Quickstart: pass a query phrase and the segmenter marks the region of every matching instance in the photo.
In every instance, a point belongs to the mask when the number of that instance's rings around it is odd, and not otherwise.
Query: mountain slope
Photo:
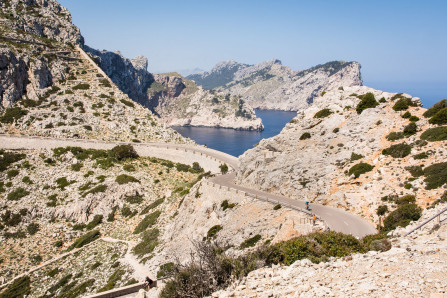
[[[331,91],[316,99],[312,106],[300,112],[278,136],[261,141],[258,146],[246,152],[240,159],[240,166],[236,180],[240,184],[276,193],[342,208],[361,215],[377,223],[379,219],[377,212],[378,206],[387,205],[387,211],[394,210],[398,198],[404,195],[414,195],[418,205],[424,207],[438,199],[444,190],[442,186],[447,182],[444,175],[436,176],[433,171],[444,171],[446,151],[442,127],[431,130],[437,126],[421,115],[427,110],[420,107],[420,100],[404,94],[393,94],[365,87],[347,87],[342,90]],[[368,100],[374,104],[361,112],[361,108]]]
[[[194,76],[188,76],[187,78],[195,80],[199,85],[209,79],[219,83],[213,85],[217,90],[239,96],[253,108],[285,110],[297,110],[302,109],[310,105],[317,96],[326,91],[336,89],[342,86],[362,86],[362,81],[360,71],[360,64],[356,62],[333,61],[304,70],[300,71],[293,71],[289,67],[281,65],[281,61],[273,59],[254,65],[244,65],[233,62],[221,62],[209,72]],[[221,74],[225,74],[220,81]]]

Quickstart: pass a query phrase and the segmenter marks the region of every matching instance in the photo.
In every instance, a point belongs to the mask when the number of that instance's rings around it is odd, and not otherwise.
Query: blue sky
[[[149,71],[156,73],[170,71],[198,68],[208,70],[219,61],[233,59],[240,62],[253,64],[276,57],[296,71],[333,60],[359,61],[362,65],[362,73],[365,85],[388,91],[405,92],[421,97],[426,107],[447,96],[447,1],[421,1],[407,0],[379,1],[268,0],[208,1],[197,0],[185,1],[173,0],[167,1],[119,0],[60,0],[61,4],[72,12],[73,21],[81,30],[87,45],[98,49],[119,50],[128,58],[144,54],[149,60]]]

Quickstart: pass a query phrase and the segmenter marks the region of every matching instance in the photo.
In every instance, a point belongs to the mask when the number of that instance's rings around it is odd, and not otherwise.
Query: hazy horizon
[[[74,1],[60,0],[61,4],[71,11],[74,24],[80,28],[87,45],[101,50],[120,51],[125,57],[132,58],[138,55],[145,55],[149,60],[149,71],[153,73],[198,69],[209,70],[218,62],[232,59],[242,63],[254,64],[271,59],[278,59],[294,70],[304,69],[333,60],[358,61],[362,66],[362,74],[365,85],[382,90],[407,93],[421,98],[425,106],[431,106],[434,102],[447,97],[447,36],[444,18],[447,7],[446,1],[378,1],[367,3],[356,1],[299,1],[285,0],[276,2],[261,0],[233,1],[179,1],[159,2],[136,0],[129,2],[109,0],[106,5],[101,1],[78,0]]]

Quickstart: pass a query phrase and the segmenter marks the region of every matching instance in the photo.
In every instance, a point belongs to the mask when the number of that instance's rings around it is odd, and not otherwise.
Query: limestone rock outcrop
[[[287,66],[283,66],[279,60],[273,59],[254,65],[246,65],[232,61],[222,62],[216,65],[211,71],[187,77],[205,88],[213,88],[217,90],[239,96],[253,108],[281,110],[299,110],[307,107],[323,92],[345,86],[362,86],[362,81],[360,71],[360,64],[356,62],[334,61],[299,71],[294,71]]]
[[[13,102],[22,97],[23,94],[25,94],[28,77],[27,67],[25,62],[23,59],[17,58],[11,50],[7,48],[0,48],[0,102],[1,106],[6,107],[10,106]]]

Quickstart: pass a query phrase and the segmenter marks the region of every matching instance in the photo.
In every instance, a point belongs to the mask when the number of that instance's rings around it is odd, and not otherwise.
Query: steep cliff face
[[[147,89],[154,80],[153,76],[147,71],[148,61],[146,57],[142,56],[138,56],[133,59],[126,58],[119,52],[112,52],[106,51],[102,52],[91,48],[87,46],[83,46],[86,52],[90,53],[101,68],[112,80],[117,86],[133,100],[147,107],[151,107],[151,104],[147,94]]]
[[[430,184],[429,171],[422,170],[429,166],[445,161],[445,141],[427,142],[421,139],[421,133],[433,127],[422,115],[426,110],[420,107],[420,100],[407,95],[396,95],[365,87],[345,87],[344,90],[329,91],[323,96],[316,98],[312,106],[302,111],[288,124],[278,136],[261,141],[258,146],[246,152],[240,159],[240,166],[236,179],[238,183],[295,198],[344,208],[352,212],[363,215],[377,222],[378,218],[376,212],[378,205],[385,204],[382,197],[408,194],[415,195],[419,205],[424,206],[438,198],[443,189],[438,184],[435,188]],[[373,104],[359,114],[356,110],[360,102],[360,108],[368,98]],[[447,182],[443,176],[441,185]]]
[[[161,118],[162,121],[171,126],[198,126],[230,128],[240,130],[263,130],[261,119],[257,118],[253,109],[247,105],[238,97],[216,92],[210,92],[198,86],[193,82],[186,79],[175,73],[163,74],[153,76],[155,80],[151,85],[148,91],[150,106]]]
[[[257,64],[252,66],[248,65],[237,64],[237,68],[233,66],[236,63],[220,63],[208,73],[187,77],[194,80],[200,85],[206,84],[210,78],[215,82],[220,82],[213,85],[217,90],[240,96],[253,108],[287,110],[300,110],[310,105],[315,97],[319,96],[323,92],[345,86],[362,86],[362,81],[360,71],[360,64],[356,62],[333,61],[322,65],[318,65],[309,69],[298,71],[293,71],[289,67],[281,65],[281,61],[274,59]],[[221,73],[228,74],[225,79],[219,80]],[[231,75],[232,77],[231,82],[227,77]]]

